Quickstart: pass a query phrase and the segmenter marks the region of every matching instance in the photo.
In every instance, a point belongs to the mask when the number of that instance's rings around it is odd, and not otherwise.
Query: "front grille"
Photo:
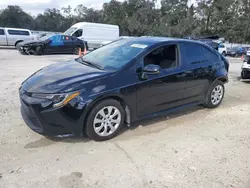
[[[43,129],[42,125],[39,119],[32,108],[27,105],[22,101],[21,102],[21,113],[24,120],[27,125],[32,129],[37,132],[41,132]]]

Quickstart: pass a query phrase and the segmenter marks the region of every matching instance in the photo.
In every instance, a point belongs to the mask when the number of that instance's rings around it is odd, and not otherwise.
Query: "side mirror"
[[[45,42],[47,42],[49,44],[53,41],[49,39]]]
[[[157,65],[151,64],[147,65],[145,68],[144,66],[143,73],[145,74],[152,75],[156,75],[160,73],[161,69],[161,67]]]

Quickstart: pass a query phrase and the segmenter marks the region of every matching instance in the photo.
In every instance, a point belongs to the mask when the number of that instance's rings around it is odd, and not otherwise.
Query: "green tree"
[[[15,6],[9,5],[8,7],[0,12],[0,26],[5,27],[6,27],[31,28],[32,23],[33,19],[32,16],[31,16],[22,10],[21,7],[17,6]]]

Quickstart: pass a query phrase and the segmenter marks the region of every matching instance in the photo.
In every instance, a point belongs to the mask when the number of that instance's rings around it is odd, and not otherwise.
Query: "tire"
[[[222,53],[223,56],[226,56],[226,52],[224,50]]]
[[[35,55],[42,55],[43,53],[42,48],[43,47],[39,46],[37,47],[36,48]]]
[[[214,108],[218,107],[221,103],[224,97],[225,90],[224,83],[218,80],[216,81],[215,81],[209,90],[206,97],[205,103],[202,105],[205,106],[207,108]],[[221,89],[221,92],[219,92],[219,89]],[[215,93],[216,92],[218,93]]]
[[[241,73],[241,79],[247,79],[247,77],[245,75],[245,71],[242,70]]]
[[[75,49],[74,47],[73,54],[78,55],[79,55],[79,48],[81,47],[76,47]]]
[[[100,102],[93,107],[87,118],[86,124],[85,131],[88,137],[96,141],[103,141],[108,140],[114,137],[118,134],[122,127],[124,127],[125,113],[124,109],[121,104],[117,101],[112,99],[108,99]],[[111,126],[113,128],[113,132],[111,128]]]

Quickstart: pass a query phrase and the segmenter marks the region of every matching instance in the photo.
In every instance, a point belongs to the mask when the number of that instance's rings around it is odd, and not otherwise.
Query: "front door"
[[[62,53],[63,51],[64,44],[63,40],[62,35],[55,35],[50,38],[50,43],[47,44],[45,49],[44,50],[45,53]]]
[[[158,112],[176,107],[181,106],[184,95],[185,84],[184,73],[182,70],[182,68],[179,56],[179,46],[174,44],[160,47],[153,51],[143,58],[143,66],[145,67],[148,65],[159,65],[161,69],[160,73],[157,75],[147,75],[147,78],[139,83],[137,90],[137,110],[138,116],[142,116]]]

